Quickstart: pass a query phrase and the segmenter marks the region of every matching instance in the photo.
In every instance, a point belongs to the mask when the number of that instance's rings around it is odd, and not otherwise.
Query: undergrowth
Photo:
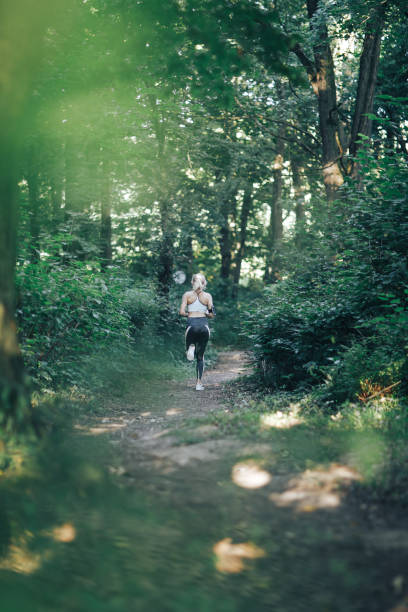
[[[407,167],[398,156],[391,154],[385,158],[382,170],[378,172],[378,159],[363,149],[359,160],[362,169],[361,185],[348,180],[339,193],[339,199],[319,218],[299,253],[289,239],[282,256],[284,278],[265,288],[263,295],[248,307],[247,316],[243,318],[243,333],[249,337],[259,384],[270,391],[320,388],[321,393],[334,409],[345,401],[355,401],[357,396],[367,398],[390,393],[401,398],[408,396],[408,360],[407,356],[408,314],[408,271],[407,248],[408,230]]]
[[[408,508],[408,404],[403,400],[391,397],[381,397],[365,402],[343,402],[335,411],[324,409],[321,397],[315,391],[279,392],[268,394],[256,390],[244,380],[232,383],[226,389],[226,408],[210,414],[205,420],[201,419],[189,424],[189,429],[207,423],[215,427],[209,437],[221,439],[230,436],[247,441],[255,441],[270,444],[272,450],[279,454],[280,464],[286,465],[285,469],[298,471],[333,462],[344,463],[352,466],[361,474],[362,480],[353,487],[364,497],[389,508]],[[186,432],[180,439],[189,440]]]

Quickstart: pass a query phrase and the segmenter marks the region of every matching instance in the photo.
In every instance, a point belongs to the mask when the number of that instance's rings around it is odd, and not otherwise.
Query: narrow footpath
[[[356,502],[349,490],[362,478],[342,450],[327,451],[329,441],[288,414],[259,415],[263,433],[268,428],[268,435],[239,435],[239,428],[228,429],[228,418],[237,414],[231,391],[227,393],[224,385],[248,371],[245,354],[239,350],[220,353],[216,368],[205,373],[205,391],[195,392],[193,379],[173,382],[161,389],[141,389],[137,398],[128,397],[122,405],[111,405],[108,413],[92,424],[92,433],[107,433],[114,451],[109,471],[117,477],[122,487],[140,491],[147,496],[152,513],[162,512],[162,525],[145,539],[142,563],[155,568],[157,601],[152,611],[209,610],[217,612],[327,612],[407,612],[405,574],[408,561],[408,532],[394,529],[370,515],[371,510]],[[240,394],[240,406],[251,400]],[[149,609],[142,602],[138,610]]]

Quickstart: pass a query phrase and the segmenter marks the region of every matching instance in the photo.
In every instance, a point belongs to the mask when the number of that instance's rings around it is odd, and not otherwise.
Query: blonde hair
[[[197,274],[193,274],[191,281],[193,290],[195,290],[199,289],[204,290],[206,286],[207,282],[205,276],[201,273],[195,273]]]

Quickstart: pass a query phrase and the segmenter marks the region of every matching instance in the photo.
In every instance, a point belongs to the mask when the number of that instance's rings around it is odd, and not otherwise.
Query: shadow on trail
[[[224,427],[221,435],[215,425],[197,424],[197,417],[223,411],[221,383],[240,373],[241,366],[227,374],[221,362],[204,394],[197,397],[186,382],[175,382],[163,393],[153,384],[135,399],[129,396],[118,404],[112,403],[104,416],[79,420],[76,434],[69,429],[51,434],[38,454],[31,458],[29,473],[17,470],[3,481],[1,490],[3,515],[0,582],[3,612],[36,612],[73,611],[122,612],[126,610],[164,612],[242,612],[253,611],[311,612],[387,611],[401,595],[396,582],[408,560],[408,547],[385,548],[368,536],[362,513],[349,504],[344,491],[361,476],[343,462],[344,452],[352,447],[346,435],[331,440],[319,437],[299,423],[285,429],[271,427],[269,439],[259,435],[249,439],[230,437]],[[179,454],[201,446],[201,453]]]

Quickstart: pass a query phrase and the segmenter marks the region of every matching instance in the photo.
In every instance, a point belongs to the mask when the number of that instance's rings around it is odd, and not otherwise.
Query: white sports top
[[[200,301],[198,297],[197,297],[195,301],[187,306],[187,311],[190,312],[201,312],[203,313],[207,312],[207,305],[205,305]]]

